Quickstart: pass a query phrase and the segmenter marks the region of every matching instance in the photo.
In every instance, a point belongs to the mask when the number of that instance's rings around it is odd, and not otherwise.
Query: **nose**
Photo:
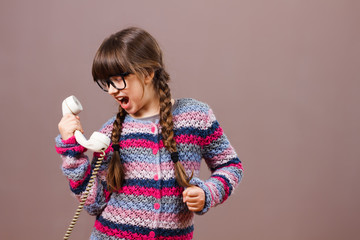
[[[108,89],[108,93],[111,95],[117,94],[119,90],[115,88],[110,84]]]

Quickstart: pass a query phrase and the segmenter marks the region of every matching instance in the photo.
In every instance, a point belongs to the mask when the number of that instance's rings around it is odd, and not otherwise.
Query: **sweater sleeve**
[[[59,134],[55,139],[56,144],[55,145],[56,151],[60,154],[62,161],[61,170],[68,180],[69,182],[70,189],[80,203],[80,200],[88,184],[95,164],[101,153],[94,153],[92,163],[85,153],[87,149],[77,143],[74,136],[66,140],[62,140]],[[111,159],[112,148],[111,145],[105,152],[106,154],[88,196],[84,206],[84,209],[91,215],[98,215],[105,207],[109,199],[110,195],[106,187],[106,176],[108,165],[108,159]],[[100,132],[107,134],[107,129],[109,128],[103,126],[102,130]]]
[[[196,177],[191,180],[190,183],[196,185],[204,190],[205,194],[205,205],[202,211],[197,212],[195,213],[201,215],[207,212],[210,208],[222,203],[227,200],[241,180],[243,175],[243,168],[241,162],[215,117],[213,111],[208,107],[208,113],[205,120],[205,126],[202,130],[201,139],[202,155],[211,172],[211,176],[208,180],[204,181]]]

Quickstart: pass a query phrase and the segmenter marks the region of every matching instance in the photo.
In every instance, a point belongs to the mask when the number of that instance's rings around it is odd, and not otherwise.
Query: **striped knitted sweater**
[[[95,215],[96,219],[90,239],[159,239],[166,240],[170,239],[185,240],[192,239],[194,227],[193,223],[194,213],[188,210],[186,204],[182,200],[182,193],[184,188],[178,185],[175,179],[174,166],[169,153],[163,145],[159,120],[136,119],[127,114],[124,121],[122,133],[120,139],[120,155],[126,171],[124,186],[118,191],[110,194],[107,190],[106,183],[106,176],[109,160],[113,154],[112,144],[106,151],[105,157],[95,182],[84,207],[91,215]],[[224,202],[231,194],[242,178],[243,172],[242,164],[208,105],[194,99],[184,98],[176,100],[172,110],[174,126],[174,135],[179,154],[179,158],[189,177],[194,169],[194,176],[190,183],[198,186],[205,191],[205,205],[202,211],[195,213],[200,215],[205,213],[212,207]],[[94,159],[91,164],[84,152],[87,150],[78,144],[74,137],[63,141],[59,134],[56,138],[56,149],[63,161],[62,168],[63,173],[70,182],[70,189],[79,200],[89,180],[94,162],[99,157],[99,153],[94,153]],[[208,180],[204,181],[199,179],[200,162],[204,159],[212,174]],[[102,126],[100,131],[110,137],[113,127],[115,116]]]

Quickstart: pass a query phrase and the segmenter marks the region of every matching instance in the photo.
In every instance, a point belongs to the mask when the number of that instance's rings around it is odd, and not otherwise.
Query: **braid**
[[[156,82],[155,86],[158,90],[160,98],[160,124],[162,129],[162,133],[163,141],[164,145],[170,153],[176,152],[177,150],[176,143],[174,137],[173,125],[172,112],[171,96],[170,89],[167,83],[169,80],[169,75],[163,69],[157,70],[156,78]],[[184,187],[188,187],[193,186],[189,182],[193,175],[193,171],[190,178],[187,176],[184,168],[180,161],[176,161],[178,162],[174,163],[176,179],[179,185]]]
[[[120,156],[118,151],[114,151],[111,159],[109,165],[107,176],[107,187],[110,192],[112,192],[116,191],[120,189],[124,181],[125,173],[123,164],[121,162]],[[119,111],[113,124],[113,129],[112,133],[111,138],[113,144],[118,144],[122,129],[122,124],[126,115],[126,111],[123,110],[119,104]]]

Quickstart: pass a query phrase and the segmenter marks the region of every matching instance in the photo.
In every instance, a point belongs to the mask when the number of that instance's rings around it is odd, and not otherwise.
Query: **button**
[[[151,238],[155,237],[155,233],[156,232],[152,231],[149,233],[149,237],[153,237]]]
[[[153,150],[153,154],[156,155],[158,151],[158,149],[154,148]]]
[[[152,126],[151,131],[153,132],[151,133],[155,133],[156,129],[155,126]]]
[[[157,211],[160,207],[160,204],[159,203],[155,203],[154,206],[154,207]]]
[[[155,174],[154,176],[154,180],[156,180],[157,182],[158,178],[158,174]]]

